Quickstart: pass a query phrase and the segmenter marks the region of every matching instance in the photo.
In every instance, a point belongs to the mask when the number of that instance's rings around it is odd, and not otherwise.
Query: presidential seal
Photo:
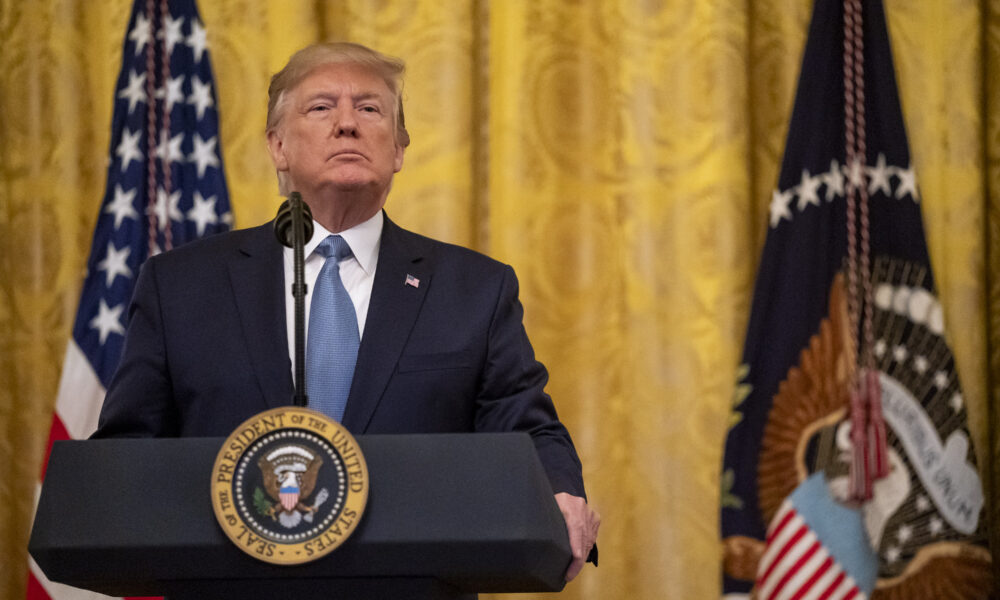
[[[226,440],[218,454],[212,471],[211,492],[213,508],[219,524],[234,544],[249,555],[266,562],[285,565],[301,564],[324,556],[342,544],[358,526],[367,501],[369,481],[366,463],[357,442],[343,426],[321,413],[301,407],[287,406],[263,412],[242,423]]]

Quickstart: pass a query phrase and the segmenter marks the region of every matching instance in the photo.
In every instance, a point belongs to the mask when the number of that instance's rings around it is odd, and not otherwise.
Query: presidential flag
[[[920,198],[901,114],[882,1],[816,0],[778,183],[771,197],[767,237],[758,273],[722,471],[721,526],[724,550],[724,593],[726,598],[890,598],[986,598],[990,592],[990,566],[981,484],[966,423],[966,409],[935,290],[920,213]]]
[[[125,35],[120,74],[115,91],[106,187],[97,221],[72,336],[67,348],[49,441],[86,438],[95,430],[106,387],[119,363],[124,337],[127,309],[140,266],[147,257],[204,236],[232,228],[232,219],[221,154],[218,110],[205,29],[193,0],[136,0]],[[50,582],[31,559],[27,595],[30,600],[99,597],[89,593]]]

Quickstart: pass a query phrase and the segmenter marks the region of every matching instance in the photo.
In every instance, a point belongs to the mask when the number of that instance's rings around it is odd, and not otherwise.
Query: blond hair
[[[382,78],[388,87],[393,97],[392,106],[395,112],[395,137],[398,144],[404,148],[410,144],[409,134],[406,129],[402,101],[402,77],[405,70],[405,63],[400,59],[385,55],[360,44],[345,42],[331,42],[310,45],[293,54],[284,68],[272,76],[268,91],[268,105],[265,133],[273,131],[279,124],[283,115],[289,92],[293,89],[317,68],[332,64],[349,64],[362,66]]]

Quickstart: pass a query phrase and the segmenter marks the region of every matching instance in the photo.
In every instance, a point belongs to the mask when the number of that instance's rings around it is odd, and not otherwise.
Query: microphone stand
[[[292,192],[279,208],[274,224],[276,237],[284,246],[293,248],[293,269],[294,275],[291,289],[294,301],[294,312],[295,392],[293,403],[297,406],[307,406],[308,402],[305,377],[305,337],[304,304],[307,287],[304,281],[304,245],[313,236],[313,223],[310,209],[303,201],[299,192]]]

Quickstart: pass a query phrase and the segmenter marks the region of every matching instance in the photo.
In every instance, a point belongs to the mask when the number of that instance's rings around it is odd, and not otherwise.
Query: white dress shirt
[[[359,330],[359,337],[363,336],[378,258],[383,222],[383,213],[379,210],[371,219],[339,233],[351,248],[353,255],[340,263],[340,276],[355,308]],[[314,220],[314,234],[304,248],[305,263],[304,270],[304,280],[307,285],[307,293],[305,297],[305,318],[306,340],[308,340],[308,326],[312,291],[319,273],[325,261],[324,257],[314,253],[317,246],[331,233]],[[286,247],[283,254],[286,297],[286,327],[293,377],[295,372],[294,303],[291,287],[294,280],[294,250]]]

